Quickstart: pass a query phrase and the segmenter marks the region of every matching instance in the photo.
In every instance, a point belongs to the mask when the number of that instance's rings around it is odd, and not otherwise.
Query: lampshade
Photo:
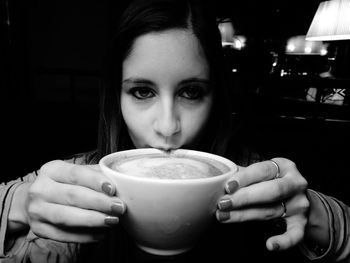
[[[223,20],[219,22],[218,26],[220,31],[223,45],[230,44],[232,44],[234,39],[235,31],[233,27],[232,21],[229,19],[223,19]]]
[[[328,0],[320,3],[306,36],[306,40],[321,41],[343,40],[350,39],[350,0]]]

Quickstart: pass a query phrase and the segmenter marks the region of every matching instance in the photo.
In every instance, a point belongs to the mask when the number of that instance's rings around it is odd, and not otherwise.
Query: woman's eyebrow
[[[124,79],[122,83],[125,84],[140,84],[155,85],[155,83],[148,79],[136,77],[131,77],[131,78]],[[192,78],[189,78],[182,80],[177,84],[182,85],[183,85],[191,83],[201,83],[207,85],[211,84],[210,83],[210,80],[206,78],[190,77]]]
[[[206,78],[202,78],[194,77],[193,78],[189,78],[181,81],[179,84],[183,84],[192,83],[194,82],[201,83],[209,85],[210,81],[210,80]]]
[[[123,85],[124,83],[127,84],[131,83],[134,84],[144,84],[153,85],[155,84],[151,81],[147,79],[142,78],[138,78],[133,77],[129,78],[128,78],[124,80],[123,81]]]

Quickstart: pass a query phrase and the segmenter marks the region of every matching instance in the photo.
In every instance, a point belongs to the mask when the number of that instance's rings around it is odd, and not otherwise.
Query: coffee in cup
[[[219,198],[225,194],[225,184],[237,170],[237,166],[229,160],[220,156],[204,152],[180,149],[174,151],[169,154],[157,149],[147,148],[116,152],[103,157],[99,163],[103,173],[116,184],[117,194],[126,204],[126,213],[119,219],[122,225],[141,249],[149,253],[159,255],[174,255],[182,253],[192,248],[200,237],[208,228],[214,219]]]
[[[153,154],[134,156],[130,158],[122,159],[112,163],[111,168],[119,172],[134,176],[143,177],[163,179],[195,179],[216,176],[226,172],[230,169],[225,165],[212,159],[204,157],[192,156],[187,156],[170,153],[163,153],[161,154]]]

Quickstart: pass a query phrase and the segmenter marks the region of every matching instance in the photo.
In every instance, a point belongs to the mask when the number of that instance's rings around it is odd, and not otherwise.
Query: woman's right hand
[[[25,207],[27,219],[32,231],[37,235],[41,237],[53,239],[59,241],[84,243],[85,242],[93,242],[103,238],[106,228],[118,224],[119,218],[126,210],[126,206],[119,198],[115,196],[116,190],[114,184],[103,175],[98,165],[78,165],[69,163],[62,161],[52,161],[42,166],[37,178],[28,189]]]

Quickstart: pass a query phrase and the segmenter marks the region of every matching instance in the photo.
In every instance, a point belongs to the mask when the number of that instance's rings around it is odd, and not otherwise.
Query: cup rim
[[[190,184],[194,183],[216,181],[228,176],[228,174],[232,174],[238,171],[237,165],[232,161],[224,157],[214,154],[206,152],[194,150],[184,149],[178,149],[174,150],[174,153],[186,154],[209,158],[211,158],[217,161],[222,163],[230,169],[222,174],[215,176],[197,178],[185,179],[176,179],[160,178],[144,177],[130,176],[121,172],[116,171],[108,166],[109,160],[113,159],[117,155],[129,155],[135,152],[140,154],[155,153],[163,153],[163,151],[155,148],[139,148],[137,149],[133,149],[122,151],[114,152],[104,156],[100,159],[99,164],[102,171],[107,171],[122,178],[135,181],[142,182],[154,182],[164,184]]]

